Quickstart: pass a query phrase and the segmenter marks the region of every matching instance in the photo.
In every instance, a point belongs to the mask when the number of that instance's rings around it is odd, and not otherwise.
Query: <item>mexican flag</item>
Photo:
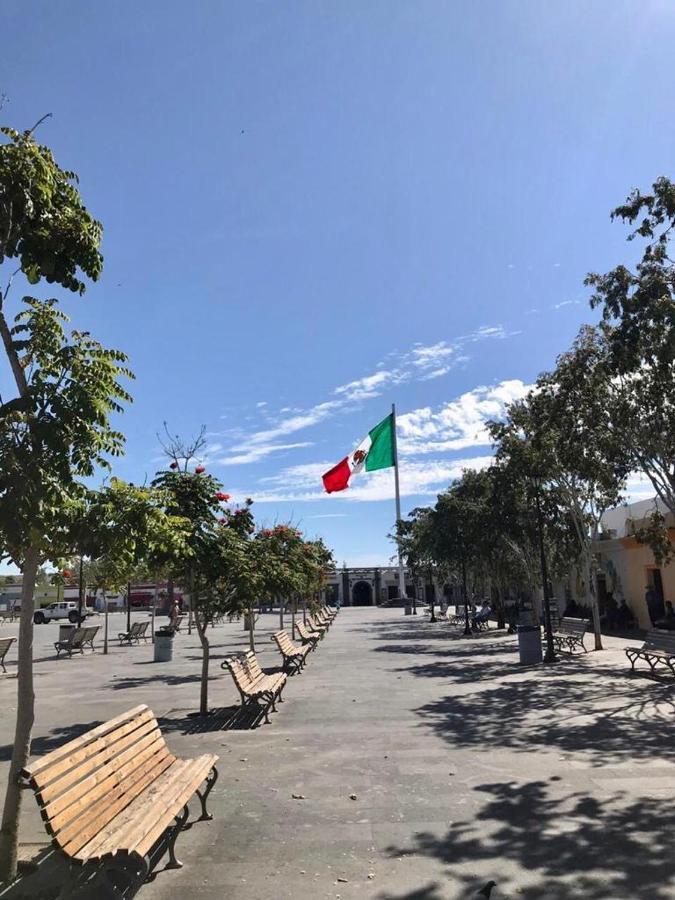
[[[393,412],[373,428],[350,455],[346,457],[322,476],[324,487],[327,493],[337,492],[347,488],[352,475],[364,469],[368,472],[395,466],[395,425]]]

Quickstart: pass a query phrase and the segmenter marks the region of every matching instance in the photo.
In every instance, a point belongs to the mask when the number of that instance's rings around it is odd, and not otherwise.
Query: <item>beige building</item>
[[[675,522],[661,502],[651,499],[622,506],[607,512],[603,518],[603,537],[594,543],[599,565],[598,584],[598,600],[602,611],[608,591],[612,592],[617,603],[624,599],[636,618],[641,629],[649,629],[651,625],[646,599],[647,587],[651,587],[657,598],[662,616],[665,611],[664,603],[669,600],[675,604],[675,561],[663,566],[658,566],[649,547],[640,543],[632,536],[635,529],[640,527],[656,506],[666,517],[671,542],[675,547]]]

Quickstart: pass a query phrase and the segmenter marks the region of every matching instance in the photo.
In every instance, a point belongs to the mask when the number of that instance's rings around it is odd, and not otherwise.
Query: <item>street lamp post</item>
[[[534,482],[539,545],[544,599],[544,620],[546,639],[546,651],[544,657],[544,663],[553,663],[557,661],[554,647],[551,617],[548,574],[544,538],[544,527],[540,499],[540,483],[535,477]]]

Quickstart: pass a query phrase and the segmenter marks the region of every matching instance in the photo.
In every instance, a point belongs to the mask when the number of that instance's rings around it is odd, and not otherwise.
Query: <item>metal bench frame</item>
[[[0,665],[2,668],[3,674],[7,672],[4,660],[12,644],[15,642],[16,638],[14,637],[10,637],[8,638],[0,638]]]
[[[584,640],[585,635],[589,628],[590,624],[588,620],[567,617],[563,617],[558,627],[554,632],[552,636],[558,650],[572,653],[575,646],[580,646],[586,654],[588,651],[585,645]]]
[[[91,650],[95,651],[93,641],[100,627],[101,626],[92,626],[88,627],[77,627],[72,632],[68,641],[57,641],[53,644],[59,658],[61,652],[67,653],[69,658],[72,657],[73,652],[78,651],[83,655],[85,645],[89,645]]]
[[[631,672],[635,672],[635,665],[638,659],[644,659],[650,667],[651,673],[655,674],[657,666],[661,665],[667,668],[675,675],[675,632],[656,629],[649,631],[642,647],[629,647],[624,650],[631,664]]]
[[[131,645],[132,642],[139,643],[141,638],[147,642],[148,637],[145,633],[149,626],[149,622],[137,622],[131,623],[130,631],[126,632],[118,633],[118,636],[121,646],[125,643]]]

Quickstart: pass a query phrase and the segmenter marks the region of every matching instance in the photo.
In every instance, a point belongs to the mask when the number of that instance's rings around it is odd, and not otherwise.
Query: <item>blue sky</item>
[[[566,349],[582,322],[593,320],[582,283],[587,270],[605,270],[630,256],[623,226],[609,222],[609,212],[633,186],[647,187],[659,174],[673,175],[675,120],[670,92],[675,6],[667,0],[437,2],[386,0],[287,2],[163,2],[69,3],[4,0],[0,89],[10,97],[0,119],[22,129],[52,111],[40,133],[64,167],[78,170],[86,203],[105,225],[103,279],[81,299],[68,296],[64,305],[77,325],[129,353],[135,373],[134,403],[122,419],[129,451],[114,471],[135,482],[153,474],[158,462],[157,432],[166,418],[172,430],[189,436],[205,424],[209,433],[208,465],[235,497],[252,496],[262,521],[292,519],[333,546],[339,562],[385,563],[393,551],[386,536],[394,521],[392,473],[364,474],[344,495],[322,496],[319,474],[344,456],[396,403],[399,410],[404,511],[429,501],[462,469],[490,453],[480,426]]]

